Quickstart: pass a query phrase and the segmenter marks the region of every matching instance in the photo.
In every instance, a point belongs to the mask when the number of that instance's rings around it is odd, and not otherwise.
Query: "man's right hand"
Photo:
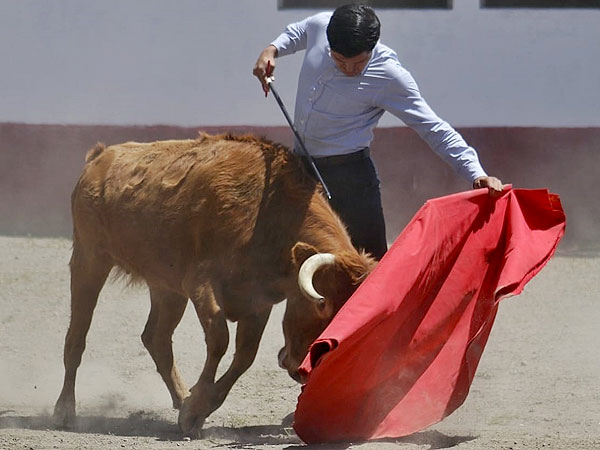
[[[277,56],[277,48],[272,45],[268,45],[261,53],[255,65],[253,70],[253,74],[257,77],[261,84],[264,93],[267,94],[269,89],[267,79],[268,76],[272,76],[275,66],[275,59]],[[271,70],[269,74],[267,74],[267,66],[270,65]]]

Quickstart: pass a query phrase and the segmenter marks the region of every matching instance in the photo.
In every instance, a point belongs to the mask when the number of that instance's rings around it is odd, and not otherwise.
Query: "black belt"
[[[333,156],[323,157],[314,157],[314,162],[319,166],[328,166],[339,165],[361,160],[368,158],[370,155],[370,147],[366,147],[358,151],[347,154]]]

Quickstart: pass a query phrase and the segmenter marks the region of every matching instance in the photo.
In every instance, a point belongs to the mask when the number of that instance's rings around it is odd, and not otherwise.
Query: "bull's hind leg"
[[[186,298],[173,292],[150,287],[151,309],[142,337],[142,341],[155,363],[158,371],[166,385],[172,398],[174,408],[179,409],[184,399],[189,393],[181,378],[174,361],[172,343],[172,336],[184,313],[187,302]]]
[[[83,251],[76,241],[70,263],[71,275],[71,312],[70,323],[65,340],[64,353],[64,361],[65,373],[63,387],[54,409],[54,420],[57,426],[67,427],[73,424],[75,417],[75,395],[74,391],[76,375],[86,343],[86,338],[98,298],[100,292],[112,267],[112,262],[107,255],[89,254]]]

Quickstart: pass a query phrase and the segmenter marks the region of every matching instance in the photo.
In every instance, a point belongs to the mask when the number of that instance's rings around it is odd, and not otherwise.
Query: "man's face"
[[[353,57],[348,58],[332,50],[331,51],[331,56],[336,65],[339,69],[344,75],[352,77],[360,74],[363,70],[367,64],[371,56],[371,52],[367,51]]]

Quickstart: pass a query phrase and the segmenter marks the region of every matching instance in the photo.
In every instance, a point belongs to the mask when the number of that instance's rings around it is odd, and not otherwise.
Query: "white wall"
[[[166,124],[190,126],[227,125],[282,125],[286,124],[273,99],[264,99],[251,71],[259,51],[289,23],[315,12],[310,10],[277,11],[277,0],[0,0],[0,122],[95,124]],[[481,10],[478,0],[455,0],[451,11],[380,10],[383,42],[396,49],[405,65],[419,82],[424,95],[437,112],[456,126],[600,126],[600,10]],[[294,104],[295,83],[301,58],[296,56],[278,60],[277,85],[289,108]],[[400,122],[386,115],[380,125],[395,126]]]

